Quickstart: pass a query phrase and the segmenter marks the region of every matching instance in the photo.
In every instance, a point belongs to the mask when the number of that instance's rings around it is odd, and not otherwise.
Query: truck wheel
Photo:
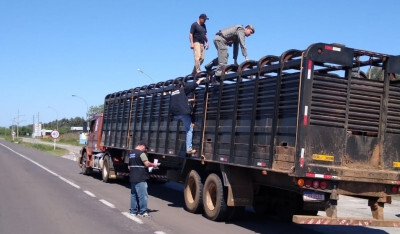
[[[102,178],[103,182],[108,183],[110,181],[109,174],[109,161],[107,156],[104,160],[102,170]]]
[[[81,170],[83,175],[86,175],[90,174],[91,170],[91,168],[88,168],[86,164],[87,160],[87,153],[85,152],[82,157],[81,162]]]
[[[185,183],[184,192],[184,196],[185,206],[186,210],[192,213],[198,213],[201,211],[203,203],[202,199],[203,189],[203,184],[200,176],[195,170],[191,170],[189,174],[187,176]]]
[[[216,221],[220,221],[226,218],[227,205],[224,196],[223,186],[221,180],[219,176],[213,173],[208,176],[206,180],[204,185],[203,196],[203,206],[206,217],[211,220]]]

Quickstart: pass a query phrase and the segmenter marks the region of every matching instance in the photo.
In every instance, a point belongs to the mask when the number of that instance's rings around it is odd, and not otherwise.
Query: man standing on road
[[[238,49],[240,43],[242,53],[246,61],[248,60],[246,46],[245,41],[245,37],[249,37],[250,35],[254,34],[255,30],[253,26],[250,24],[245,27],[241,25],[237,25],[227,28],[223,29],[218,32],[214,38],[214,44],[218,52],[218,57],[211,62],[205,66],[206,70],[210,71],[213,66],[218,66],[215,72],[215,76],[219,77],[227,64],[228,60],[228,54],[227,45],[231,46],[233,43],[233,52],[234,64],[237,65]]]
[[[190,48],[193,49],[194,54],[194,58],[195,64],[193,69],[192,74],[195,75],[201,72],[201,71],[200,67],[204,60],[205,53],[204,49],[208,50],[209,46],[207,35],[207,31],[205,23],[209,18],[205,14],[201,14],[198,20],[191,25],[189,37],[190,41]]]
[[[147,210],[148,199],[147,184],[146,180],[149,179],[149,173],[147,169],[148,167],[152,167],[157,168],[158,164],[153,163],[149,162],[148,158],[146,154],[148,148],[145,142],[140,141],[134,150],[129,153],[129,163],[128,168],[130,172],[131,194],[131,198],[130,213],[133,215],[138,215],[144,217],[150,217]]]
[[[192,154],[196,153],[196,150],[192,149],[193,125],[191,115],[192,109],[192,105],[189,100],[188,94],[192,93],[196,88],[205,78],[201,78],[191,84],[183,85],[183,83],[176,84],[176,88],[172,91],[171,96],[171,112],[174,116],[174,120],[181,120],[184,125],[186,133],[186,154]],[[195,100],[190,100],[193,101]]]

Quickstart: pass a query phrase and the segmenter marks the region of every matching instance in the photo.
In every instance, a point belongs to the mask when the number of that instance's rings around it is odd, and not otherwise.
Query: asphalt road
[[[53,156],[0,139],[0,233],[94,233],[98,234],[105,233],[203,233],[288,233],[292,232],[305,233],[400,233],[400,229],[394,228],[330,226],[312,225],[301,225],[280,222],[270,218],[257,216],[248,208],[240,221],[230,223],[210,221],[200,215],[186,212],[183,208],[183,186],[172,182],[164,184],[149,184],[149,207],[152,217],[148,218],[131,217],[127,214],[129,210],[129,185],[126,180],[108,184],[102,182],[98,174],[87,176],[81,174],[76,162],[62,157]],[[350,216],[363,216],[369,214],[369,210],[364,200],[360,200],[359,204],[354,200],[350,199],[347,203],[345,198],[343,203],[339,203],[339,215]],[[394,204],[385,206],[385,217],[390,218],[397,218],[400,214],[400,205],[397,200]],[[342,212],[340,205],[344,208]]]

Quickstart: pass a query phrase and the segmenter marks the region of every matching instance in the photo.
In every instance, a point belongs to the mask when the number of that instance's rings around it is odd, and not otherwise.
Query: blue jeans
[[[148,197],[147,186],[148,188],[147,182],[140,182],[136,183],[131,183],[131,196],[130,213],[133,214],[137,214],[141,215],[147,212]]]
[[[175,117],[174,115],[174,120],[182,120],[186,133],[186,151],[188,151],[192,150],[192,146],[193,128],[191,118],[191,116],[189,115],[176,115]]]

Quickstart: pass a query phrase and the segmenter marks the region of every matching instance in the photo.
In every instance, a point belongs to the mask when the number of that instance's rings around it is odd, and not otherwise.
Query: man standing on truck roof
[[[242,53],[246,61],[248,60],[246,46],[245,41],[245,37],[248,37],[256,32],[255,31],[254,26],[250,24],[245,27],[241,25],[237,25],[227,28],[223,29],[218,32],[214,38],[214,44],[218,52],[218,57],[208,64],[205,67],[207,71],[210,71],[213,66],[218,66],[215,72],[215,76],[220,77],[223,70],[227,64],[228,60],[228,56],[227,45],[231,46],[233,43],[233,52],[234,64],[237,65],[238,49],[240,43]]]
[[[150,179],[149,178],[149,173],[147,169],[148,167],[152,167],[157,168],[159,164],[149,162],[148,158],[146,154],[148,148],[145,142],[139,141],[135,149],[129,153],[129,161],[128,168],[130,172],[131,194],[130,210],[130,214],[134,215],[138,215],[144,217],[150,217],[147,210],[148,199],[147,184],[146,180]]]
[[[209,19],[206,14],[201,14],[198,20],[191,25],[189,37],[190,43],[190,48],[193,49],[194,54],[194,58],[195,64],[193,69],[192,74],[195,75],[201,72],[201,71],[200,67],[204,60],[205,53],[204,49],[208,50],[209,46],[207,35],[207,31],[205,23]]]
[[[185,85],[181,81],[178,85],[177,83],[175,88],[171,94],[171,112],[174,116],[174,120],[181,120],[184,125],[186,133],[186,154],[193,154],[197,151],[192,148],[193,127],[191,118],[192,106],[189,101],[188,94],[192,93],[196,88],[205,78],[200,78],[195,82]]]

